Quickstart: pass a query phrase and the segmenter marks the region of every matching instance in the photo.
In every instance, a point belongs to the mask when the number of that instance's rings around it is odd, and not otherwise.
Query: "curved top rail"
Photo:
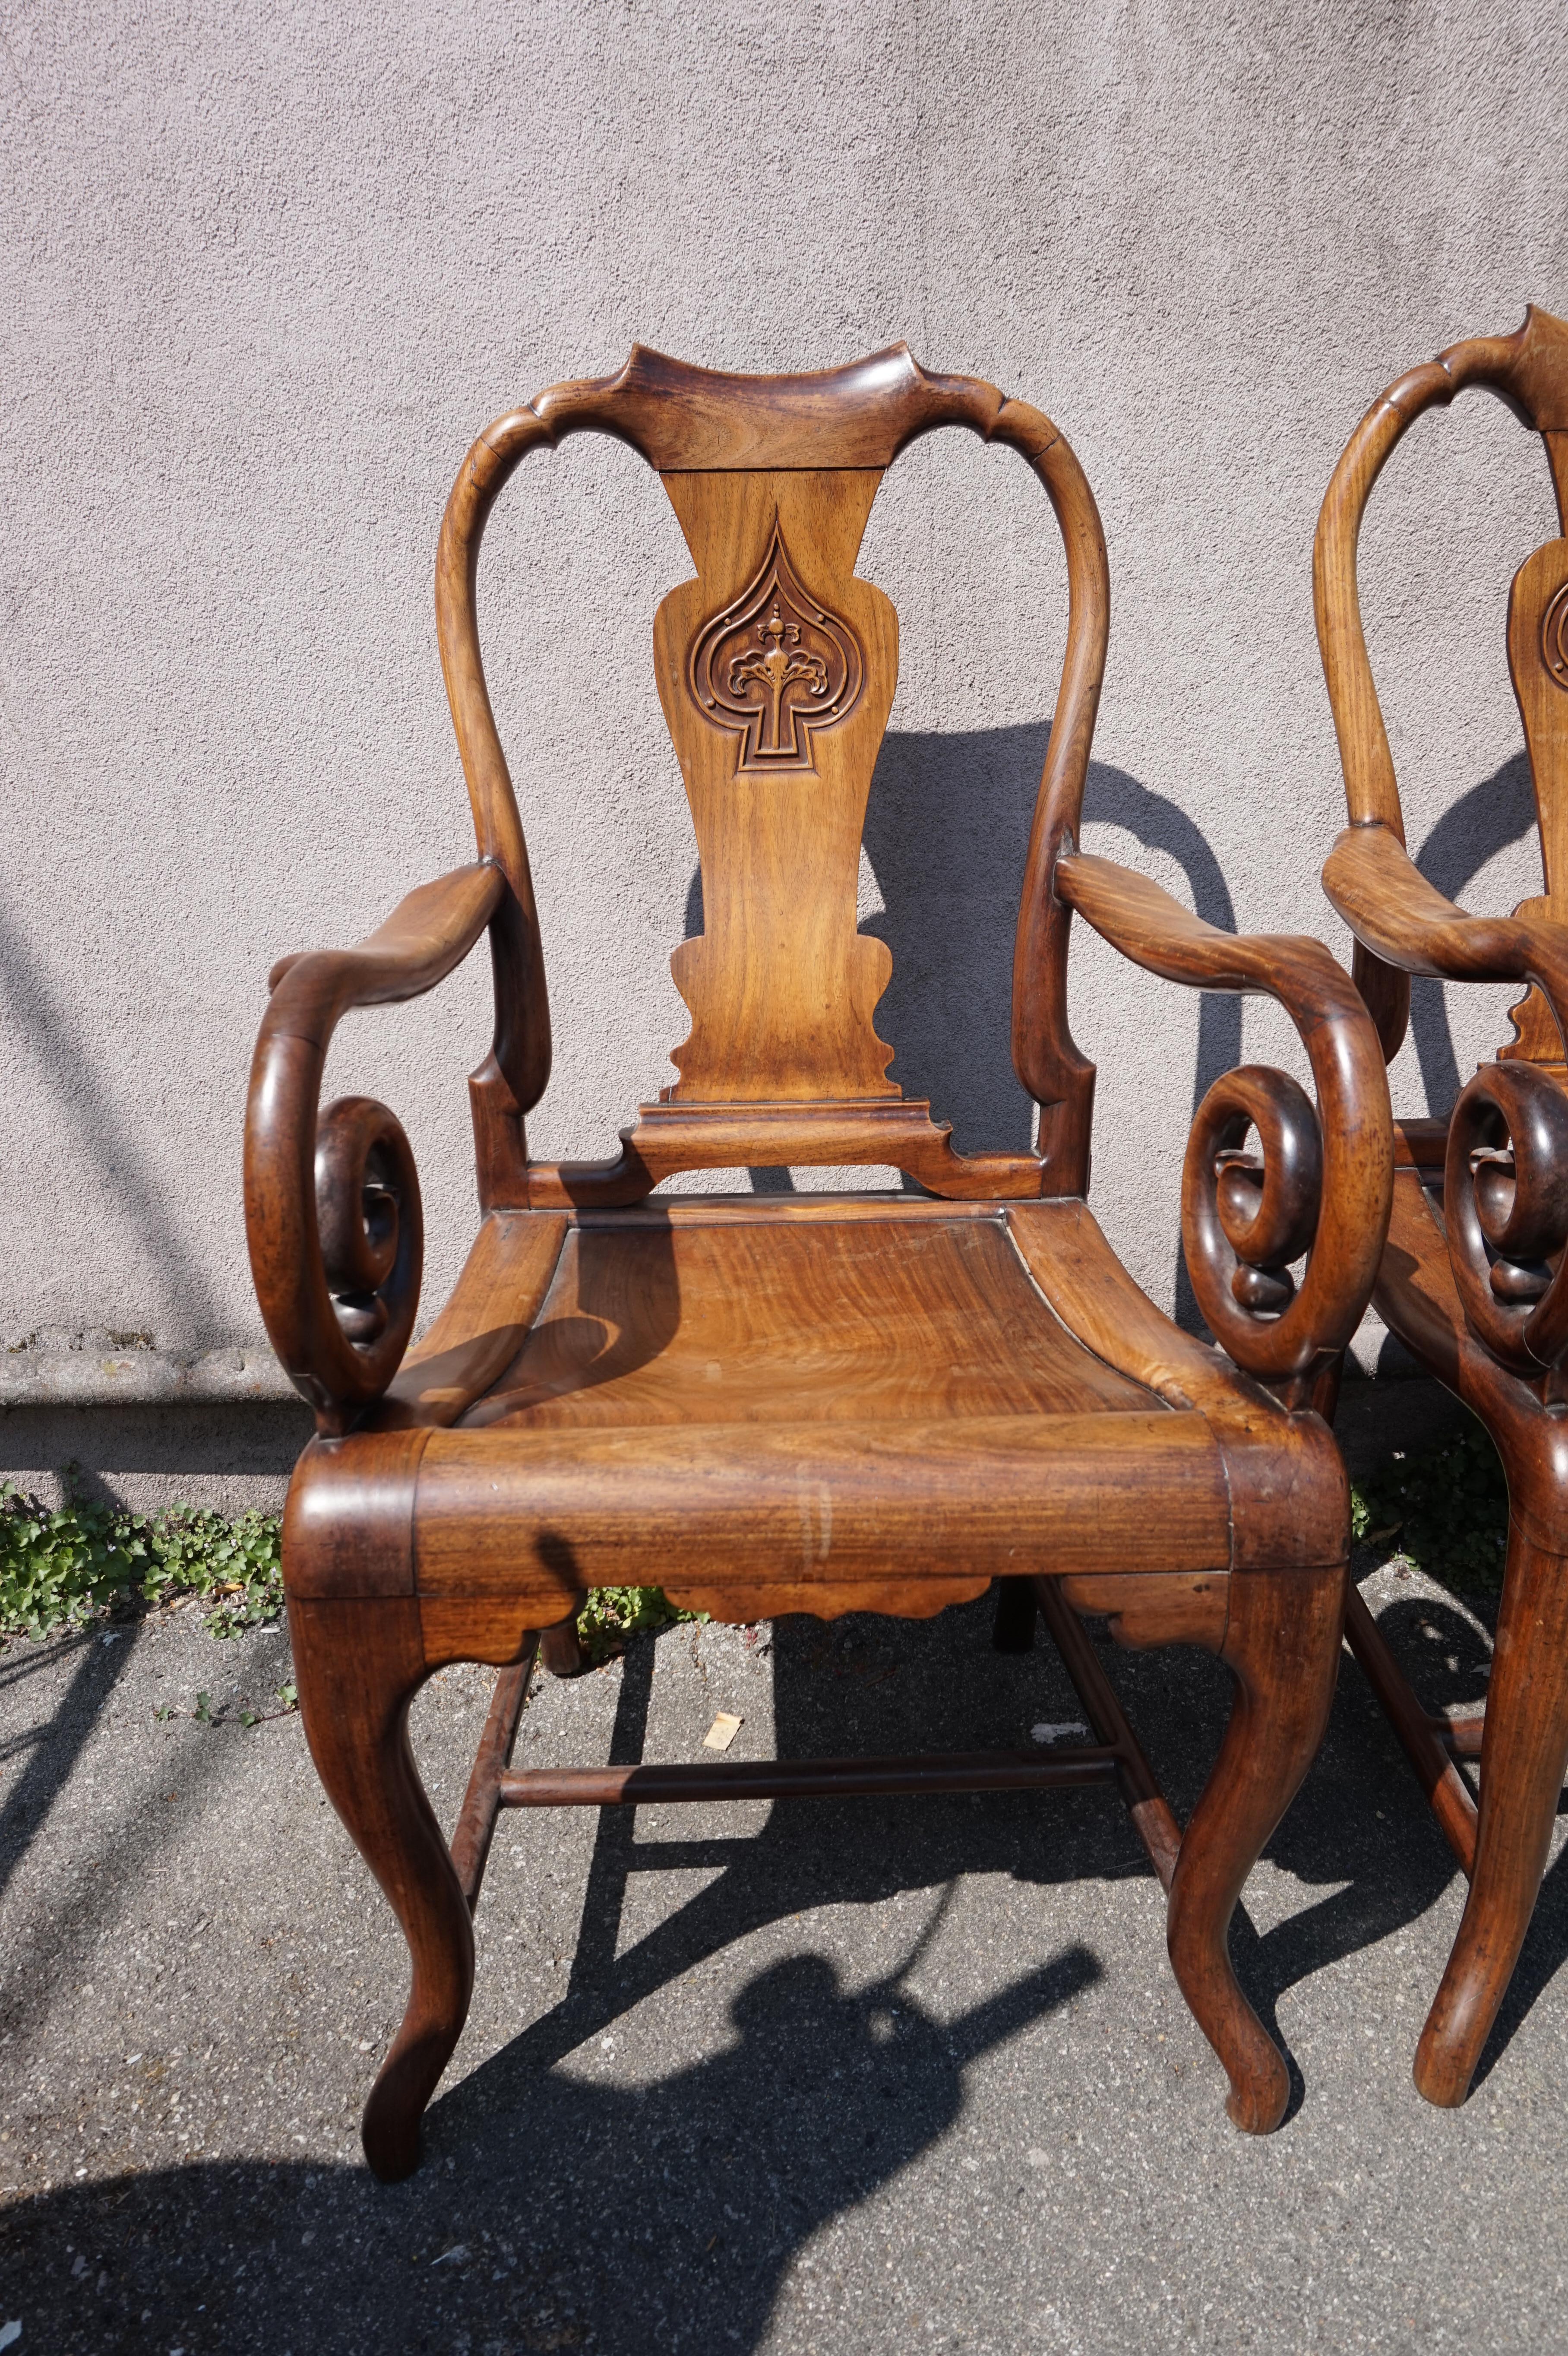
[[[616,376],[560,384],[542,392],[530,406],[554,435],[595,428],[627,441],[659,472],[885,468],[911,438],[944,423],[961,423],[985,434],[1004,402],[999,390],[977,379],[932,375],[901,342],[845,367],[798,375],[760,376],[713,371],[681,362],[638,345]]]

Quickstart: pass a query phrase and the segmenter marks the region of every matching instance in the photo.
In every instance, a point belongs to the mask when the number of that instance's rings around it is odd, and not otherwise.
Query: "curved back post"
[[[1489,389],[1544,440],[1563,531],[1568,534],[1568,325],[1532,305],[1514,335],[1464,340],[1390,384],[1360,422],[1334,470],[1320,512],[1314,548],[1314,600],[1318,642],[1337,733],[1351,825],[1381,824],[1403,843],[1403,816],[1390,745],[1368,655],[1359,600],[1357,557],[1360,530],[1372,489],[1399,441],[1418,418],[1472,385]],[[1354,975],[1391,1059],[1403,1041],[1408,1017],[1410,979],[1357,943]]]

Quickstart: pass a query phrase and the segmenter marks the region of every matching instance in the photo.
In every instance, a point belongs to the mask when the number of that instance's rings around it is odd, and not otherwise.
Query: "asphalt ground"
[[[477,1987],[468,2029],[429,2114],[419,2174],[387,2189],[362,2166],[357,2116],[407,1985],[400,1934],[315,1783],[296,1715],[264,1716],[289,1671],[283,1630],[219,1644],[190,1610],[0,1653],[0,2327],[19,2320],[18,2351],[997,2351],[1564,2349],[1568,1866],[1551,1872],[1512,1993],[1466,2109],[1435,2112],[1411,2085],[1413,2047],[1458,1920],[1463,1885],[1356,1667],[1347,1660],[1325,1751],[1252,1878],[1232,1941],[1243,1983],[1292,2055],[1298,2095],[1276,2136],[1246,2139],[1223,2116],[1224,2080],[1168,1976],[1158,1888],[1111,1793],[518,1813],[502,1818],[477,1917]],[[1083,1715],[1052,1651],[996,1655],[985,1603],[918,1622],[784,1621],[759,1631],[677,1627],[578,1681],[535,1680],[517,1762],[695,1757],[719,1709],[743,1719],[731,1757],[1013,1744]],[[1103,1653],[1179,1812],[1195,1799],[1224,1719],[1226,1676],[1199,1654],[1127,1655]],[[1487,1615],[1417,1577],[1385,1570],[1366,1590],[1434,1704],[1484,1691]],[[416,1705],[415,1744],[443,1823],[454,1816],[488,1695],[485,1673],[454,1668],[433,1679]]]

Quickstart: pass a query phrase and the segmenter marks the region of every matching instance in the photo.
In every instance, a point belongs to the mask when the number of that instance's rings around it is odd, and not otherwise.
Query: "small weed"
[[[1352,1533],[1357,1541],[1381,1548],[1385,1558],[1397,1554],[1429,1575],[1454,1585],[1491,1590],[1500,1587],[1506,1555],[1509,1505],[1504,1470],[1488,1433],[1474,1419],[1445,1440],[1413,1453],[1396,1453],[1372,1478],[1352,1488]]]
[[[578,1635],[591,1662],[596,1666],[624,1651],[632,1637],[681,1622],[707,1621],[708,1615],[676,1609],[658,1587],[613,1587],[592,1590],[577,1620]]]
[[[298,1707],[296,1687],[292,1680],[274,1687],[274,1697],[280,1706],[271,1709],[257,1709],[245,1700],[231,1714],[240,1726],[248,1730],[295,1714]],[[185,1715],[203,1728],[219,1728],[229,1722],[229,1712],[221,1707],[215,1714],[208,1691],[197,1691],[193,1710],[186,1714],[168,1703],[155,1706],[152,1715],[159,1724]]]

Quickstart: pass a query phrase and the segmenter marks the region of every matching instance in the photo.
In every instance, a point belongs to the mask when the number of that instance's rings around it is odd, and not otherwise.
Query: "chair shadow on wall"
[[[959,733],[889,732],[878,760],[862,841],[883,905],[859,929],[886,942],[893,958],[892,977],[875,1014],[878,1033],[896,1048],[890,1074],[910,1097],[930,1098],[935,1118],[950,1120],[960,1150],[1027,1150],[1032,1143],[1033,1107],[1013,1072],[1010,1051],[1011,972],[1014,930],[1029,832],[1050,734],[1049,722]],[[1176,861],[1187,878],[1197,914],[1221,929],[1234,930],[1234,909],[1218,860],[1200,829],[1178,804],[1112,764],[1091,763],[1084,800],[1084,819],[1115,825]],[[1241,1059],[1242,1022],[1240,1000],[1218,993],[1201,993],[1191,1103],[1194,1111],[1211,1082]],[[1202,1326],[1178,1243],[1175,1314],[1186,1330]],[[688,889],[685,931],[689,939],[703,929],[700,873]],[[767,1170],[752,1174],[758,1192],[789,1191],[788,1171]]]
[[[1528,758],[1522,750],[1459,798],[1439,820],[1416,855],[1415,863],[1426,880],[1451,900],[1463,902],[1467,885],[1499,851],[1534,831],[1538,820]],[[1459,1072],[1443,982],[1417,977],[1412,986],[1411,1029],[1426,1100],[1424,1109],[1436,1116],[1450,1112],[1467,1076]]]

